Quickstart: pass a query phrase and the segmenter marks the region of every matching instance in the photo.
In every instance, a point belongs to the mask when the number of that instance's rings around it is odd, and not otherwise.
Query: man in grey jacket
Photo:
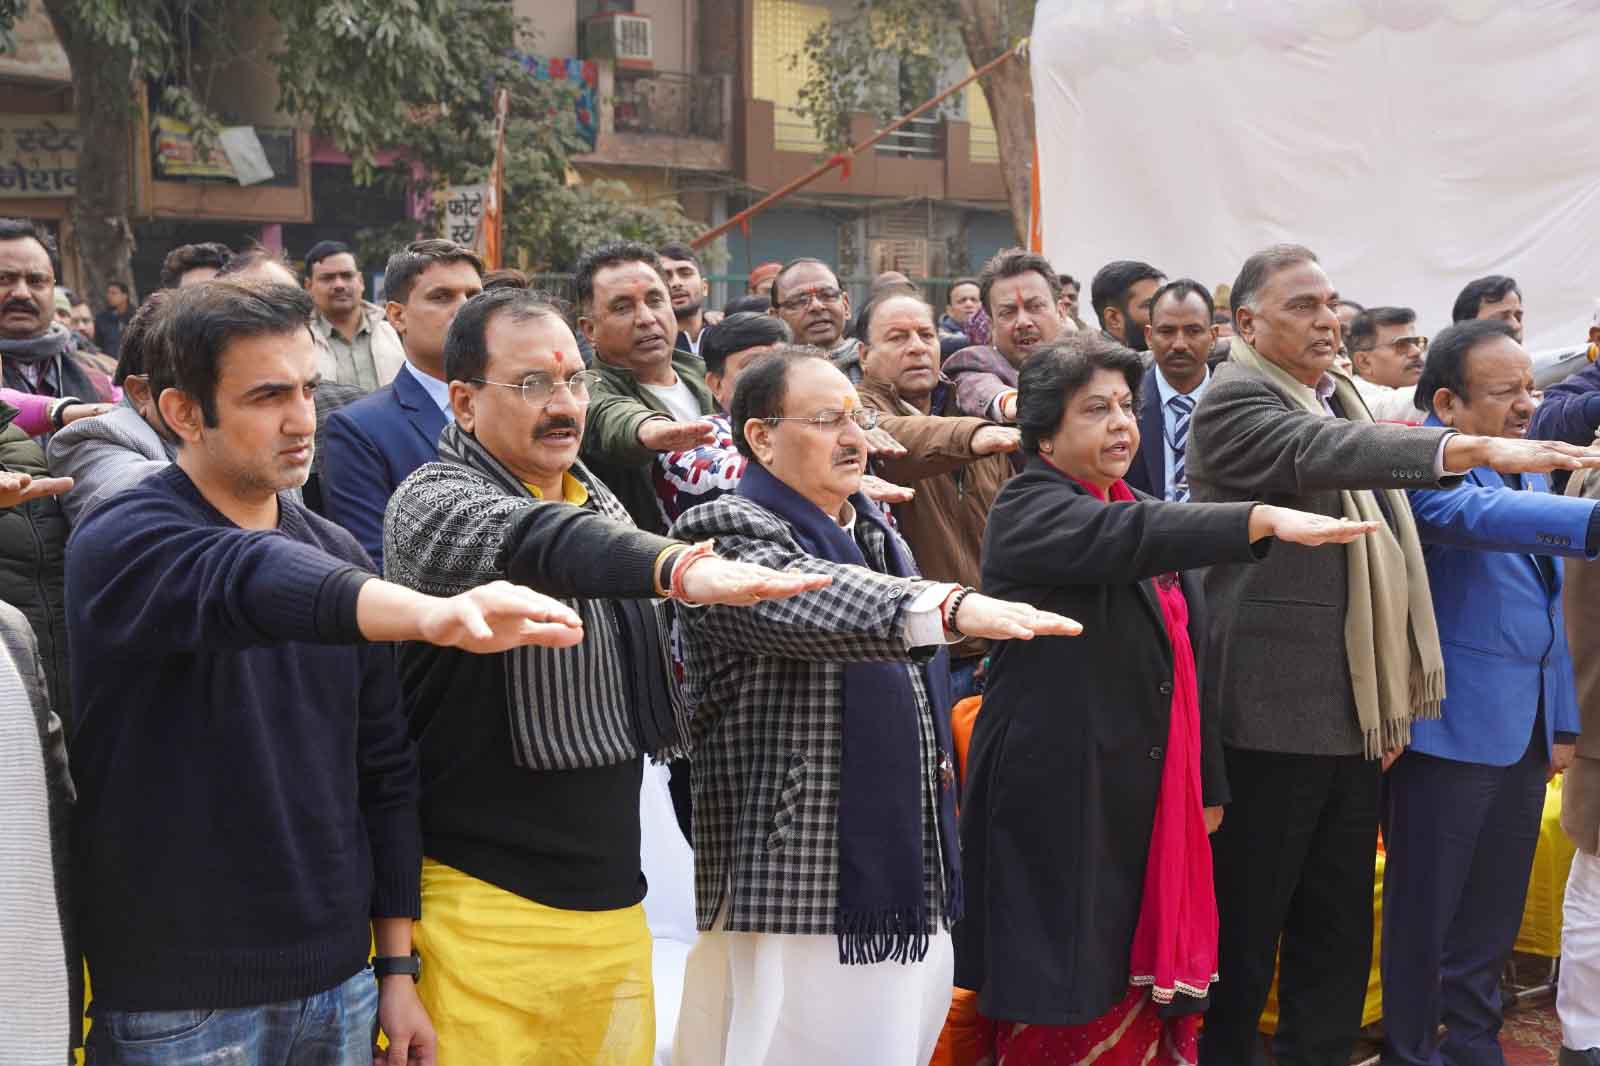
[[[1316,552],[1283,544],[1262,565],[1213,567],[1206,581],[1214,625],[1204,694],[1221,716],[1231,803],[1213,843],[1220,924],[1219,975],[1200,1053],[1205,1066],[1245,1066],[1265,1060],[1257,1028],[1278,957],[1280,1017],[1274,1051],[1281,1066],[1344,1066],[1358,1032],[1370,964],[1375,847],[1379,816],[1380,770],[1405,746],[1414,719],[1438,716],[1445,680],[1425,568],[1404,488],[1449,487],[1475,466],[1515,473],[1600,466],[1600,453],[1557,443],[1472,436],[1443,429],[1374,425],[1349,378],[1331,369],[1340,341],[1336,291],[1309,248],[1279,244],[1248,258],[1232,288],[1235,335],[1230,361],[1219,368],[1194,414],[1187,460],[1193,500],[1218,502],[1253,499],[1323,514],[1382,519],[1372,544]]]
[[[75,526],[98,504],[172,464],[174,451],[157,430],[158,419],[148,383],[147,363],[164,342],[160,334],[160,315],[167,296],[165,289],[150,296],[132,318],[123,335],[121,354],[113,382],[124,390],[123,400],[106,415],[75,420],[51,437],[46,451],[51,474],[74,478],[75,489],[61,498],[69,524]]]

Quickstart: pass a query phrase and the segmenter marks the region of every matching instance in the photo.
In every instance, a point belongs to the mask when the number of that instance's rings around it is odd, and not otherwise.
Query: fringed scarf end
[[[891,961],[903,964],[921,962],[927,955],[931,938],[926,930],[925,916],[921,908],[906,910],[884,910],[869,912],[838,913],[835,920],[840,965],[862,965]]]

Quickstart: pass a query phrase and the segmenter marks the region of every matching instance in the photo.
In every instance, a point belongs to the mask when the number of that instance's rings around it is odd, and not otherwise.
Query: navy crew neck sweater
[[[74,870],[84,946],[97,1002],[119,1009],[201,1009],[246,1006],[296,999],[332,988],[361,970],[368,958],[370,917],[419,916],[421,852],[416,759],[401,710],[391,647],[361,643],[355,604],[371,563],[352,536],[280,494],[277,530],[241,530],[213,508],[176,464],[102,504],[73,533],[66,558],[68,629],[76,722],[70,748],[80,797],[75,811]]]

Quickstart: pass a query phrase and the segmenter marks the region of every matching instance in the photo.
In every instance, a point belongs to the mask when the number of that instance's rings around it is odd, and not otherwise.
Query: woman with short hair
[[[989,520],[981,575],[986,593],[1080,619],[1083,636],[998,643],[972,745],[961,822],[968,911],[957,934],[957,985],[978,990],[980,1011],[995,1024],[996,1066],[1056,1063],[1133,1064],[1195,1062],[1196,1036],[1217,961],[1217,922],[1208,834],[1220,824],[1227,793],[1216,717],[1201,714],[1197,655],[1205,630],[1198,567],[1264,557],[1271,536],[1305,545],[1348,542],[1376,526],[1259,504],[1166,503],[1130,490],[1122,480],[1138,449],[1137,395],[1145,367],[1137,354],[1099,334],[1067,335],[1032,355],[1020,372],[1018,414],[1027,466],[999,495]]]

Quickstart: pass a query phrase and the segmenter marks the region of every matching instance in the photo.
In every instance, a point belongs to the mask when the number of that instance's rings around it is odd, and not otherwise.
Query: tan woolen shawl
[[[1344,634],[1353,692],[1367,757],[1372,758],[1409,744],[1412,720],[1439,718],[1445,691],[1444,667],[1427,573],[1413,516],[1404,492],[1396,489],[1366,490],[1340,490],[1343,516],[1354,521],[1378,521],[1379,531],[1346,544],[1348,591]],[[1321,417],[1328,414],[1315,392],[1235,336],[1229,360],[1269,384],[1293,404]],[[1352,381],[1336,371],[1330,371],[1339,407],[1349,422],[1373,422]],[[1391,527],[1376,499],[1376,492],[1387,493]]]

